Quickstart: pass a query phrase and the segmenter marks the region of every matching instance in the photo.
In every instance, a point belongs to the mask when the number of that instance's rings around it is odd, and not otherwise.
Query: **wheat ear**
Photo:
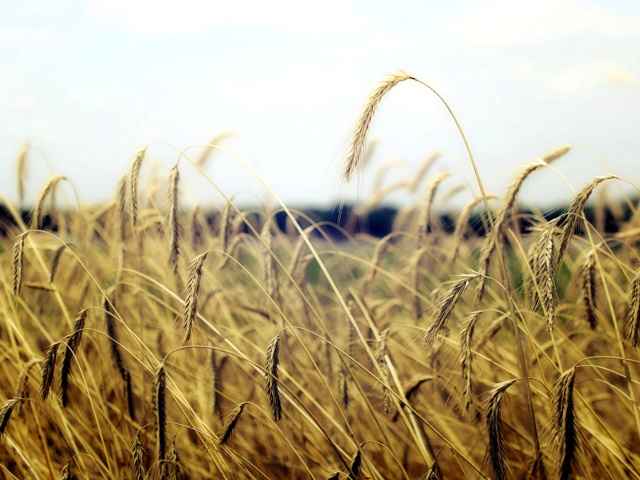
[[[463,386],[463,395],[465,412],[469,412],[471,403],[472,383],[473,353],[472,352],[471,345],[476,325],[482,313],[480,310],[469,317],[461,333],[460,346],[461,344],[460,357],[460,363],[462,372]]]
[[[184,319],[184,327],[183,346],[190,339],[197,314],[198,303],[201,287],[201,282],[203,271],[203,265],[208,253],[207,251],[192,260],[189,266],[187,285],[187,296],[184,303],[183,317]]]
[[[12,250],[12,272],[13,274],[12,289],[13,297],[17,296],[21,289],[23,272],[24,254],[24,249],[25,239],[29,232],[24,233],[19,235],[13,245]]]
[[[52,259],[50,269],[49,283],[53,283],[59,264],[62,255],[66,249],[66,245],[60,245],[56,250]]]
[[[127,372],[120,347],[113,310],[112,309],[112,301],[105,295],[103,302],[104,318],[106,326],[107,334],[109,338],[110,350],[111,356],[118,371],[123,380],[126,380]]]
[[[218,445],[226,445],[230,439],[233,432],[238,422],[239,418],[242,413],[245,406],[248,402],[243,402],[236,407],[229,415],[226,422],[224,429],[218,440]]]
[[[59,480],[71,480],[72,478],[70,466],[70,461],[68,461],[64,466],[61,471],[60,475]]]
[[[506,457],[506,447],[504,439],[503,424],[501,416],[501,402],[505,392],[516,380],[514,379],[496,385],[491,392],[486,407],[486,427],[489,446],[487,454],[487,461],[497,480],[504,480],[508,478],[509,472],[509,468]]]
[[[144,480],[146,476],[145,469],[145,462],[144,460],[145,452],[141,442],[140,435],[140,431],[138,431],[134,439],[133,443],[131,447],[132,459],[132,465],[131,469],[132,477],[136,480]]]
[[[179,244],[180,234],[180,228],[178,207],[179,201],[179,172],[177,163],[172,169],[170,174],[168,198],[169,206],[169,264],[173,274],[179,281],[178,272],[178,263],[180,252]]]
[[[273,248],[273,236],[271,223],[271,217],[264,224],[261,233],[261,237],[263,244],[262,271],[264,285],[268,296],[273,299],[275,294],[276,287],[275,278],[275,266]]]
[[[582,218],[582,213],[590,196],[598,185],[603,182],[617,177],[613,175],[594,178],[584,187],[580,190],[571,203],[564,217],[564,221],[562,229],[562,233],[557,252],[557,262],[561,260],[581,218]]]
[[[87,309],[83,309],[75,320],[73,331],[68,340],[64,348],[62,366],[60,372],[60,397],[63,408],[64,407],[68,406],[69,399],[68,394],[69,381],[72,365],[72,359],[79,345],[85,324]]]
[[[442,332],[456,305],[472,279],[476,278],[477,275],[466,276],[454,282],[445,295],[440,303],[434,323],[428,328],[423,337],[423,346],[430,351],[433,347],[438,336]]]
[[[623,330],[625,339],[630,343],[633,348],[637,347],[640,339],[640,269],[638,269],[635,274],[630,286],[629,296],[624,316],[624,328]]]
[[[18,198],[21,205],[24,201],[24,193],[25,189],[24,187],[26,176],[26,161],[28,152],[30,148],[30,141],[25,141],[22,146],[18,154],[17,159],[17,169],[18,191]]]
[[[392,401],[391,394],[387,386],[390,384],[390,369],[386,359],[387,355],[387,342],[390,329],[387,328],[380,333],[374,356],[382,374],[382,386],[383,406],[385,414],[389,414],[392,406]]]
[[[554,404],[554,443],[557,449],[558,459],[558,476],[560,480],[568,480],[572,474],[571,464],[577,452],[578,446],[578,434],[576,426],[573,393],[576,370],[574,367],[563,374],[556,383],[553,394]]]
[[[595,330],[597,325],[596,308],[596,252],[594,248],[587,253],[584,261],[580,267],[581,273],[582,302],[587,320],[591,329]]]
[[[450,262],[454,262],[458,254],[465,230],[468,226],[471,214],[474,208],[484,200],[481,195],[473,198],[463,207],[457,220],[453,236],[453,247],[452,254],[450,258]],[[485,196],[489,199],[497,198],[497,196],[492,194]]]
[[[153,382],[153,405],[155,417],[156,448],[157,460],[159,464],[160,473],[166,472],[166,451],[167,447],[166,416],[166,375],[164,363],[160,363],[154,375]]]
[[[54,188],[59,181],[68,179],[62,175],[56,175],[48,180],[43,186],[40,191],[35,205],[31,215],[31,229],[40,229],[42,226],[42,214],[44,203],[48,195]]]
[[[175,437],[174,435],[171,445],[169,453],[168,474],[170,480],[178,480],[180,476],[180,460],[178,452],[176,448]]]
[[[361,478],[361,477],[362,453],[359,448],[353,455],[350,461],[349,466],[349,480],[357,480]]]
[[[11,415],[13,411],[16,406],[22,399],[18,398],[14,398],[8,400],[0,409],[0,436],[3,435],[6,428],[10,419]]]
[[[226,203],[220,215],[219,226],[220,247],[223,252],[227,252],[227,250],[229,243],[231,231],[230,217],[231,207],[231,202],[229,199]]]
[[[540,230],[538,239],[532,248],[529,254],[529,263],[533,276],[532,306],[535,308],[540,302],[543,305],[548,332],[552,332],[555,317],[555,313],[558,301],[555,282],[555,267],[554,263],[556,258],[554,238],[557,232],[557,226],[558,218],[545,224]]]
[[[344,408],[348,408],[349,402],[348,382],[347,375],[343,362],[341,361],[338,366],[337,376],[338,390],[341,401]]]
[[[265,370],[267,372],[265,376],[266,382],[266,389],[274,419],[275,421],[279,421],[282,416],[282,404],[279,390],[278,377],[279,355],[279,335],[276,335],[271,341],[267,347],[266,352]]]
[[[54,377],[58,346],[58,342],[53,342],[47,349],[44,354],[44,358],[41,367],[40,393],[40,397],[43,401],[47,398],[53,382]]]
[[[352,133],[348,153],[344,164],[342,178],[346,183],[350,182],[353,175],[362,165],[363,156],[368,132],[375,113],[381,101],[386,94],[398,84],[413,77],[403,73],[390,76],[375,89],[370,96],[364,110],[358,120]]]
[[[139,201],[138,196],[138,191],[139,177],[143,159],[144,159],[146,152],[146,146],[138,150],[137,150],[131,163],[129,179],[129,187],[131,210],[132,227],[135,227],[138,219],[138,205]]]
[[[361,289],[363,298],[367,294],[370,287],[373,282],[388,248],[393,235],[389,234],[383,238],[377,243],[373,253],[372,261],[372,265],[363,281]]]
[[[452,175],[448,172],[442,172],[435,177],[429,184],[425,193],[423,203],[417,223],[418,227],[418,245],[422,246],[430,228],[430,218],[433,201],[438,188],[442,181]]]
[[[25,399],[29,397],[29,374],[31,369],[34,365],[38,364],[42,361],[38,358],[34,358],[25,363],[22,369],[22,371],[17,382],[17,384],[14,397],[16,398]]]

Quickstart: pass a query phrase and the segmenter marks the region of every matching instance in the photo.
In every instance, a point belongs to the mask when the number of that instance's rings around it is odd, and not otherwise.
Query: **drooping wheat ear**
[[[558,299],[556,290],[555,279],[555,267],[554,263],[556,258],[554,238],[557,233],[557,224],[558,218],[545,224],[540,231],[537,242],[533,246],[529,256],[529,264],[533,273],[532,296],[533,309],[540,303],[543,305],[548,332],[553,331],[553,326]]]
[[[146,475],[145,470],[145,452],[141,442],[140,435],[140,431],[138,431],[135,437],[131,448],[132,456],[132,462],[131,469],[132,477],[136,480],[144,480]]]
[[[362,457],[362,453],[359,448],[353,455],[350,461],[349,466],[349,480],[357,480],[361,478],[360,471],[361,473]]]
[[[79,345],[85,324],[87,309],[83,309],[75,320],[72,334],[70,335],[64,348],[62,366],[60,372],[60,398],[63,407],[67,407],[69,400],[68,393],[69,381],[72,365],[72,359]]]
[[[462,373],[464,406],[465,412],[469,413],[471,403],[472,383],[473,355],[471,345],[476,325],[482,313],[481,310],[472,314],[467,320],[461,333],[460,343],[461,347],[460,354],[460,362]]]
[[[198,303],[201,287],[201,282],[203,271],[203,265],[208,253],[208,251],[192,259],[188,270],[187,291],[187,296],[184,303],[184,309],[183,313],[184,323],[184,334],[182,344],[184,345],[190,339],[194,325],[197,313]]]
[[[436,318],[432,325],[428,328],[423,337],[423,345],[428,350],[432,349],[439,335],[445,327],[456,305],[472,279],[476,279],[478,275],[467,275],[459,280],[453,282],[451,286],[440,302]]]
[[[575,366],[562,375],[558,380],[555,385],[553,393],[554,409],[554,426],[553,430],[554,442],[557,452],[558,478],[562,480],[570,479],[572,472],[571,464],[577,452],[578,446],[578,435],[576,423],[573,396],[574,384],[576,371]]]
[[[613,175],[593,178],[586,186],[582,188],[574,198],[565,214],[562,229],[562,233],[557,253],[557,262],[560,262],[581,218],[585,206],[589,198],[597,186],[604,181],[611,179],[619,178]]]
[[[586,256],[580,268],[581,274],[582,302],[587,320],[591,329],[595,330],[597,325],[596,308],[596,249],[591,249]]]
[[[496,385],[492,390],[486,405],[486,427],[488,438],[488,443],[487,462],[497,480],[503,480],[509,478],[509,467],[506,456],[506,447],[504,438],[503,425],[501,414],[501,402],[505,392],[516,380],[514,379]]]
[[[126,208],[127,194],[128,184],[128,180],[125,174],[119,181],[117,187],[116,207],[118,216],[117,221],[117,230],[120,241],[125,241]]]
[[[433,200],[438,188],[442,181],[452,174],[448,172],[442,172],[435,177],[429,184],[425,193],[422,207],[417,221],[418,227],[418,245],[422,246],[430,228],[430,219]]]
[[[635,274],[631,282],[628,300],[624,316],[624,325],[623,329],[624,337],[631,345],[635,349],[640,341],[640,269],[638,269]]]
[[[420,184],[425,177],[427,173],[436,161],[442,156],[442,152],[436,151],[427,158],[420,167],[417,172],[413,180],[411,185],[410,190],[415,193],[420,185]]]
[[[25,239],[29,232],[25,232],[25,233],[18,235],[12,247],[12,267],[13,275],[12,290],[14,298],[19,293],[22,283],[23,266],[24,256],[24,249]]]
[[[231,231],[230,217],[231,207],[231,202],[229,199],[226,203],[220,215],[219,226],[219,234],[221,249],[223,252],[227,252],[227,250],[229,243]]]
[[[178,210],[179,198],[179,172],[177,163],[172,169],[170,174],[169,183],[168,199],[169,205],[169,265],[175,277],[178,278],[178,263],[180,252],[179,244],[180,234],[180,227]]]
[[[268,296],[274,298],[276,288],[275,277],[275,266],[273,248],[273,235],[271,225],[271,217],[264,224],[261,233],[261,237],[263,244],[262,271],[263,277],[263,283]]]
[[[129,181],[129,188],[131,208],[132,225],[135,227],[137,223],[138,215],[138,189],[139,177],[143,159],[144,159],[146,152],[146,146],[138,150],[137,150],[131,163]]]
[[[129,416],[132,421],[135,421],[135,408],[133,394],[131,376],[130,372],[127,369],[124,380],[128,409]]]
[[[387,341],[390,329],[388,328],[380,333],[374,356],[382,374],[382,384],[383,406],[385,414],[389,414],[392,406],[392,398],[387,386],[390,384],[390,370],[386,359],[387,353]]]
[[[399,83],[414,78],[406,74],[403,73],[390,76],[375,89],[370,96],[364,110],[358,120],[353,131],[346,160],[344,164],[342,178],[346,183],[350,182],[353,175],[362,166],[363,154],[365,149],[366,139],[373,117],[381,101],[385,95]]]
[[[59,181],[68,179],[62,175],[56,175],[48,180],[43,186],[40,191],[35,205],[31,215],[31,229],[40,229],[42,226],[42,215],[44,203],[48,195],[54,188]]]
[[[343,362],[339,362],[338,366],[337,377],[338,390],[341,402],[344,408],[348,408],[349,402],[348,382],[347,375]]]
[[[108,296],[104,296],[103,303],[104,317],[108,338],[109,336],[110,351],[113,361],[122,379],[126,381],[127,373],[128,373],[124,361],[120,347],[116,326],[116,321],[112,307],[113,301],[108,298]]]
[[[465,231],[468,226],[470,217],[473,210],[477,205],[483,202],[483,197],[480,195],[471,199],[463,208],[457,220],[453,236],[453,245],[452,254],[450,258],[450,262],[454,262],[460,249]],[[493,194],[489,194],[485,196],[488,199],[494,199],[498,197]]]
[[[372,256],[372,265],[362,283],[361,292],[361,296],[365,296],[368,292],[370,287],[374,280],[378,270],[387,251],[393,236],[394,235],[390,234],[383,238],[377,243]]]
[[[40,395],[40,397],[43,401],[47,398],[53,382],[57,356],[57,352],[59,343],[54,341],[47,349],[44,354],[44,358],[41,365]]]
[[[64,466],[61,471],[60,475],[59,480],[71,480],[72,476],[71,477],[70,461],[68,461]]]
[[[169,455],[168,472],[168,476],[170,480],[178,480],[180,473],[180,460],[179,455],[176,448],[175,439],[175,435],[170,448]]]
[[[265,369],[267,373],[265,376],[266,382],[266,389],[274,419],[275,421],[279,421],[282,416],[282,404],[279,390],[278,377],[279,355],[279,335],[276,335],[267,346],[266,353]]]
[[[166,451],[167,447],[166,402],[166,375],[164,363],[160,363],[154,375],[152,388],[153,394],[153,404],[155,419],[156,447],[157,460],[161,471],[166,471]]]
[[[18,398],[14,398],[8,400],[0,409],[0,436],[3,435],[10,418],[13,411],[16,406],[22,399]]]
[[[30,141],[25,141],[22,146],[18,154],[17,161],[17,169],[18,191],[18,197],[21,205],[24,201],[24,187],[26,176],[26,160],[30,145]]]
[[[427,381],[432,381],[435,379],[431,374],[427,376],[423,376],[412,379],[410,383],[404,388],[404,394],[407,402],[411,400],[414,395],[422,384]],[[399,412],[396,412],[392,418],[392,422],[396,422],[399,416]]]
[[[49,283],[53,283],[59,264],[62,255],[66,248],[66,245],[60,245],[56,250],[52,259],[50,269]]]
[[[240,416],[247,402],[243,402],[236,407],[228,416],[224,429],[218,440],[218,445],[226,445],[230,439],[233,432],[238,422]]]

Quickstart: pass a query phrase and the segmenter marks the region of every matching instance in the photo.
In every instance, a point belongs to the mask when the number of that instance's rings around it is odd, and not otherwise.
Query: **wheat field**
[[[624,208],[607,205],[594,191],[624,181],[610,174],[576,187],[572,202],[555,218],[520,212],[517,196],[523,184],[571,151],[567,145],[527,162],[503,193],[485,193],[480,177],[475,178],[478,194],[457,215],[452,230],[443,227],[433,201],[449,174],[429,175],[428,165],[415,181],[383,186],[355,210],[343,212],[341,226],[319,221],[284,205],[266,184],[274,203],[263,208],[241,208],[228,195],[213,216],[183,201],[180,171],[194,169],[218,192],[216,181],[203,171],[203,160],[178,152],[169,176],[143,186],[139,179],[148,159],[146,148],[138,150],[109,202],[97,209],[80,204],[62,209],[55,190],[67,178],[55,175],[43,186],[28,218],[4,198],[9,215],[1,241],[0,345],[0,466],[5,479],[87,479],[315,479],[640,478],[639,366],[636,347],[640,339],[640,220],[634,199],[622,198]],[[402,72],[379,83],[357,122],[339,175],[348,184],[365,166],[365,147],[370,124],[386,94],[404,81],[424,83]],[[389,234],[381,238],[351,228],[393,189],[420,189],[421,202],[400,209]],[[588,220],[584,210],[591,199],[596,213],[613,215],[615,232],[604,231],[603,222]],[[470,218],[482,219],[485,235],[475,234]],[[24,151],[17,169],[23,171]]]

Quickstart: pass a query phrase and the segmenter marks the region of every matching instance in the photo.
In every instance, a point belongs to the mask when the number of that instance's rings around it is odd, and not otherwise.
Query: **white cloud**
[[[640,14],[624,14],[586,5],[576,0],[538,0],[534,2],[521,2],[510,0],[480,0],[466,6],[456,14],[447,18],[434,21],[434,26],[441,28],[453,34],[456,38],[473,45],[486,46],[505,46],[529,44],[552,41],[580,34],[595,34],[606,37],[623,38],[640,34]]]
[[[172,0],[93,0],[90,10],[93,16],[98,20],[118,23],[139,36],[177,36],[197,33],[222,26],[244,28],[266,28],[306,35],[327,35],[354,32],[366,27],[370,22],[350,3],[343,0],[328,0],[321,2],[299,2],[295,0],[274,0],[267,2],[256,0],[213,1],[193,0],[183,0],[179,2]]]

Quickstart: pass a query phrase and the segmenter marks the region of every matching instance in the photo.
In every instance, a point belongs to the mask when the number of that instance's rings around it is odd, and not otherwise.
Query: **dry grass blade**
[[[366,106],[356,124],[352,134],[347,157],[344,164],[342,176],[343,181],[349,183],[353,175],[361,166],[368,132],[375,113],[383,97],[397,85],[406,80],[412,79],[412,77],[404,73],[390,76],[375,89],[370,96]]]
[[[218,440],[218,445],[226,445],[230,439],[233,432],[236,426],[246,404],[246,402],[243,402],[236,407],[229,415],[225,424],[224,429]]]
[[[488,443],[487,462],[497,480],[504,480],[508,478],[510,474],[506,456],[506,447],[504,438],[503,425],[501,415],[501,402],[505,392],[516,380],[514,379],[496,385],[491,392],[486,407],[486,429],[488,437]]]
[[[153,393],[153,405],[155,418],[156,448],[156,455],[160,470],[165,472],[166,468],[167,433],[166,430],[166,376],[164,364],[162,362],[157,369],[154,376],[152,389]]]
[[[72,359],[79,345],[85,324],[87,312],[85,308],[79,315],[75,321],[73,331],[65,345],[63,355],[62,366],[60,372],[60,395],[62,406],[64,407],[68,406],[69,399],[68,394],[69,381],[72,365]]]
[[[44,358],[41,367],[40,397],[43,401],[46,399],[53,383],[57,356],[58,342],[53,342],[47,349],[44,354]]]
[[[596,308],[596,251],[592,249],[588,253],[580,268],[581,272],[581,278],[580,282],[582,291],[582,301],[585,315],[591,329],[595,330],[597,325]]]
[[[184,304],[183,319],[184,317],[184,334],[182,343],[185,344],[190,339],[197,314],[198,300],[200,293],[204,262],[207,256],[207,251],[193,259],[189,266],[187,285],[187,295]]]
[[[43,186],[40,191],[35,205],[31,215],[31,229],[40,229],[42,226],[43,207],[47,197],[57,184],[59,181],[68,179],[62,175],[56,175],[48,180]]]
[[[22,401],[20,398],[14,398],[7,401],[0,409],[0,435],[3,435],[6,428],[10,419],[12,413],[17,404]]]
[[[616,178],[618,177],[612,175],[595,178],[588,183],[574,198],[564,216],[564,220],[562,228],[562,233],[557,253],[557,262],[561,260],[566,250],[579,222],[582,217],[583,211],[589,198],[597,186],[601,183],[607,180]]]
[[[576,426],[573,393],[576,370],[574,367],[563,374],[556,383],[553,394],[554,410],[554,427],[553,431],[554,439],[554,443],[557,450],[558,476],[559,480],[566,480],[570,478],[572,474],[571,464],[577,452],[578,446],[578,434]]]
[[[462,372],[464,408],[467,413],[469,412],[471,403],[472,383],[472,376],[473,356],[471,346],[476,324],[483,312],[479,311],[469,317],[461,333],[461,338],[460,342],[461,346],[460,355],[460,363]]]
[[[441,301],[438,310],[435,321],[433,323],[424,334],[423,339],[423,345],[428,350],[432,349],[440,333],[442,332],[456,305],[469,284],[470,281],[477,277],[477,275],[468,275],[454,282]]]
[[[631,283],[629,295],[624,317],[624,328],[623,330],[625,339],[630,343],[633,348],[637,347],[640,339],[640,269],[637,270]]]
[[[266,389],[273,416],[275,421],[279,421],[282,416],[282,403],[279,390],[278,377],[279,355],[279,335],[276,335],[271,341],[267,347],[266,352],[266,358],[265,367],[266,373],[265,377],[266,381]]]
[[[146,146],[136,151],[130,168],[129,185],[132,224],[135,228],[138,218],[138,189],[139,177],[143,159],[144,159],[146,152]]]
[[[131,469],[132,477],[136,480],[144,480],[146,475],[145,470],[145,463],[144,459],[145,453],[141,442],[140,435],[140,431],[138,431],[135,437],[131,448],[132,456],[132,465]]]
[[[28,233],[27,231],[17,237],[12,248],[12,271],[13,275],[12,288],[12,292],[14,297],[19,294],[22,283],[25,239]]]

